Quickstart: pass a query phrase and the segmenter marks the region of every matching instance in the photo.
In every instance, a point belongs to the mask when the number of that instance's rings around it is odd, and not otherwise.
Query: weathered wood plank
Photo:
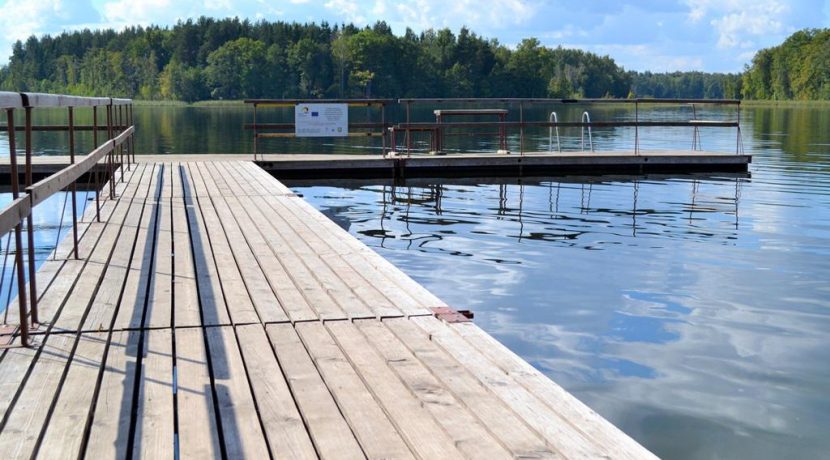
[[[267,333],[289,386],[318,453],[323,458],[363,459],[365,456],[352,431],[340,411],[330,392],[293,327],[289,324],[272,324],[267,326]]]
[[[468,458],[509,458],[513,456],[487,431],[485,426],[460,402],[452,395],[451,390],[430,373],[397,337],[379,321],[360,320],[353,322],[383,359],[408,389],[443,428],[451,438],[454,445]]]
[[[181,167],[184,182],[185,208],[186,217],[189,228],[189,249],[195,274],[202,314],[203,325],[230,325],[230,320],[223,290],[222,280],[218,272],[210,238],[200,208],[194,181],[188,165],[184,164]],[[242,292],[240,296],[250,304],[246,291]],[[252,304],[249,311],[253,311]]]
[[[224,438],[223,439],[228,458],[268,458],[268,449],[258,416],[258,412],[251,393],[245,367],[241,358],[233,328],[228,326],[206,328],[210,357],[213,368],[213,379],[221,420]]]
[[[596,443],[611,452],[616,452],[619,458],[657,458],[650,452],[565,390],[508,349],[494,338],[475,325],[468,323],[460,323],[451,326],[472,346],[486,356],[504,372],[546,404],[552,410],[558,413],[578,430],[584,433]]]
[[[302,221],[287,207],[280,201],[272,197],[265,197],[257,200],[261,210],[268,218],[272,225],[285,231],[301,235],[305,249],[301,245],[298,250],[314,254],[330,266],[379,317],[394,316],[420,311],[416,302],[393,283],[376,275],[374,268],[362,261],[362,256],[341,256],[336,248],[342,245],[339,239],[331,244],[325,240],[331,233],[328,229],[322,230],[309,223],[308,219]],[[344,234],[343,238],[353,238],[340,229],[332,230]],[[347,259],[352,259],[351,265]]]
[[[421,458],[463,458],[462,453],[458,451],[454,442],[438,422],[406,388],[353,323],[346,321],[332,321],[324,324],[358,374],[374,397],[380,403],[399,433],[405,438],[409,447]],[[491,458],[499,458],[498,451],[493,451]]]
[[[360,376],[351,366],[346,357],[320,322],[296,323],[296,330],[332,394],[367,456],[371,458],[402,458],[413,457],[409,447],[401,437],[387,415],[361,380]]]
[[[85,457],[90,459],[107,458],[126,458],[129,440],[131,415],[139,351],[140,331],[115,331],[112,335],[97,400],[95,405],[85,453]]]
[[[277,270],[275,265],[269,265],[265,270],[260,264],[260,259],[256,256],[262,248],[248,239],[253,236],[255,231],[249,226],[242,226],[237,222],[231,209],[223,197],[214,197],[212,201],[223,230],[229,244],[246,287],[258,314],[257,322],[262,321],[269,322],[286,321],[288,317],[282,308],[282,304],[270,284],[266,275],[267,269]]]
[[[433,340],[447,352],[461,362],[489,389],[508,404],[527,424],[544,437],[548,445],[568,456],[576,456],[582,458],[602,458],[607,455],[603,448],[594,443],[581,432],[577,430],[565,419],[551,410],[535,396],[518,384],[462,338],[459,334],[435,317],[416,317],[411,320],[430,334]]]
[[[215,265],[211,264],[210,259],[205,258],[204,262],[209,265],[208,272],[215,266],[216,272],[221,284],[219,288],[222,294],[222,299],[226,306],[230,321],[235,324],[259,322],[259,318],[237,262],[236,256],[224,231],[212,203],[211,197],[206,195],[196,198],[199,213],[194,216],[200,223],[200,228],[204,232],[199,234],[203,236],[199,241],[207,252],[207,244],[213,253]],[[198,164],[190,163],[189,167],[190,175],[196,184],[205,184]],[[217,292],[214,288],[213,293],[214,299],[218,299]]]
[[[32,370],[25,382],[14,405],[7,412],[8,416],[0,434],[0,451],[6,459],[30,458],[34,452],[40,432],[47,420],[49,408],[60,389],[60,382],[67,364],[70,359],[76,336],[75,334],[50,334],[46,338]]]
[[[59,397],[49,421],[48,426],[44,426],[45,432],[36,457],[43,459],[58,459],[73,455],[79,454],[84,432],[88,419],[91,415],[91,405],[98,376],[105,357],[104,353],[108,337],[108,333],[92,333],[81,335]]]
[[[171,191],[172,167],[168,164],[163,164],[161,178],[161,197],[158,204],[158,226],[156,237],[155,253],[150,281],[151,287],[143,327],[156,328],[172,326],[173,307],[172,276],[173,265],[172,248],[172,220],[170,195]]]
[[[269,442],[271,453],[274,458],[298,459],[305,458],[311,459],[317,457],[315,451],[279,365],[272,350],[262,325],[243,325],[236,328],[241,349],[264,429]]]
[[[305,237],[288,228],[278,228],[275,224],[281,220],[275,213],[267,211],[267,207],[257,207],[252,196],[243,200],[227,199],[234,207],[245,208],[252,222],[256,222],[262,233],[268,241],[268,245],[285,267],[292,267],[289,275],[323,319],[361,318],[376,317],[375,312],[345,284],[341,278],[327,265],[301,240]]]
[[[190,235],[186,213],[182,177],[182,169],[179,164],[175,163],[171,166],[171,189],[171,208],[172,244],[171,251],[173,259],[173,285],[174,297],[173,302],[175,326],[179,327],[198,326],[202,324],[200,307],[190,241]]]
[[[273,249],[273,234],[261,229],[265,224],[251,219],[241,207],[240,202],[234,197],[225,198],[228,204],[227,208],[240,229],[252,253],[262,270],[272,290],[279,300],[284,321],[289,318],[293,321],[297,321],[315,319],[324,314],[330,314],[336,317],[342,317],[344,313],[336,309],[332,314],[331,309],[334,302],[319,292],[319,286],[303,284],[289,273],[289,267],[294,271],[303,269],[297,260],[292,262],[278,258]],[[228,225],[234,225],[231,221]]]
[[[178,436],[179,454],[181,458],[207,459],[222,457],[215,413],[213,396],[203,332],[202,328],[180,328],[175,331],[177,388]]]
[[[401,318],[395,318],[382,321],[396,336],[418,359],[439,380],[463,403],[514,456],[522,458],[555,458],[560,457],[558,453],[549,448],[539,434],[535,432],[503,401],[499,399],[465,368],[463,363],[454,359],[432,341],[428,333],[407,319]]]
[[[311,234],[316,234],[327,243],[330,250],[322,253],[328,259],[337,255],[385,296],[394,305],[404,313],[410,315],[429,313],[428,308],[445,304],[408,277],[396,267],[343,230],[318,211],[309,206],[303,201],[295,198],[273,197],[266,197],[266,202],[281,215],[291,216],[295,226],[303,224],[311,229]]]
[[[23,381],[27,371],[32,363],[37,351],[36,347],[14,347],[4,351],[2,359],[0,362],[0,384],[0,420],[6,417],[6,413],[10,406],[12,400]],[[14,344],[19,345],[19,338]]]
[[[126,276],[124,291],[114,326],[114,330],[127,329],[133,329],[142,327],[147,296],[147,288],[150,281],[153,268],[152,259],[155,250],[154,239],[157,232],[158,210],[157,198],[158,199],[161,169],[157,168],[152,173],[149,195],[144,205],[130,265],[130,269]]]
[[[132,452],[133,458],[148,459],[169,458],[174,446],[173,362],[172,355],[172,335],[170,329],[151,329],[145,331],[143,355],[136,412],[136,422]]]

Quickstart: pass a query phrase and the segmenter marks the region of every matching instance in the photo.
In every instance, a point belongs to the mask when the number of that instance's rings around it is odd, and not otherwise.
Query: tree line
[[[743,75],[743,96],[748,99],[801,100],[830,100],[830,29],[806,29],[793,34],[779,46],[761,50],[754,56],[751,65],[747,67]]]
[[[731,98],[742,96],[748,76],[691,72],[659,74],[624,71],[612,58],[579,50],[543,47],[537,39],[529,38],[511,48],[463,28],[457,34],[448,29],[428,30],[418,34],[409,29],[398,37],[384,21],[362,28],[351,25],[308,24],[203,18],[176,23],[174,27],[131,27],[118,32],[111,30],[65,32],[57,36],[32,37],[14,44],[9,64],[0,69],[0,88],[7,90],[118,96],[149,100],[180,100],[189,102],[212,99],[374,97],[551,97],[555,98],[648,97]]]

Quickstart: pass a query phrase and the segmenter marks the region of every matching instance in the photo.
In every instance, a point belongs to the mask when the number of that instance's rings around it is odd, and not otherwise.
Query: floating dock
[[[39,323],[31,332],[32,345],[0,350],[0,450],[4,458],[604,458],[634,459],[655,458],[652,454],[366,246],[333,223],[254,162],[202,156],[196,161],[145,158],[115,178],[115,198],[102,197],[100,223],[92,205],[79,224],[79,253],[74,255],[72,237],[65,239],[37,272]],[[21,323],[10,306],[6,323]],[[426,159],[440,163],[450,157]]]
[[[635,153],[622,151],[568,152],[527,152],[523,154],[465,153],[439,155],[385,156],[378,154],[260,154],[255,164],[279,179],[368,179],[511,177],[581,175],[672,174],[705,173],[746,173],[752,160],[752,155],[698,151],[684,151],[654,151]],[[136,158],[140,162],[191,161],[237,161],[247,158],[241,154],[179,154],[175,155],[141,155]],[[68,156],[42,156],[33,158],[33,171],[36,177],[45,177],[61,170],[69,164]],[[8,162],[0,159],[0,178],[9,176]],[[102,171],[106,165],[98,165]]]

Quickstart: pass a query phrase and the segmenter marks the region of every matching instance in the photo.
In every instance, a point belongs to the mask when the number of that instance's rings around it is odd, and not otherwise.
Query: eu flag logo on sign
[[[312,117],[317,117],[319,116],[319,112],[312,112]]]

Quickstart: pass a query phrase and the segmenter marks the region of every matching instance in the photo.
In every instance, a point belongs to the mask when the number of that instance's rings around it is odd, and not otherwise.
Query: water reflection
[[[491,183],[458,183],[354,184],[344,187],[294,185],[314,206],[350,223],[349,230],[454,307],[475,310],[477,324],[660,455],[669,458],[777,458],[786,451],[797,457],[813,457],[830,448],[821,428],[830,424],[830,409],[821,389],[830,384],[830,367],[825,358],[830,292],[824,280],[830,271],[830,216],[815,212],[816,203],[827,197],[804,194],[810,182],[778,184],[762,172],[759,180],[733,176],[613,177],[502,180]],[[801,194],[804,204],[790,199]]]
[[[71,193],[60,192],[51,196],[36,206],[33,212],[33,224],[35,231],[35,264],[38,268],[47,258],[54,255],[53,250],[72,228],[72,218]],[[16,253],[10,232],[0,238],[0,315],[5,315],[6,306],[17,296],[17,279],[14,264]],[[94,206],[94,192],[80,191],[76,195],[76,206],[79,215],[83,216],[89,206]],[[0,193],[0,210],[8,205],[12,199],[11,193]],[[27,252],[25,235],[24,237],[24,256]],[[28,268],[24,272],[28,277]],[[28,257],[23,258],[28,264]]]

